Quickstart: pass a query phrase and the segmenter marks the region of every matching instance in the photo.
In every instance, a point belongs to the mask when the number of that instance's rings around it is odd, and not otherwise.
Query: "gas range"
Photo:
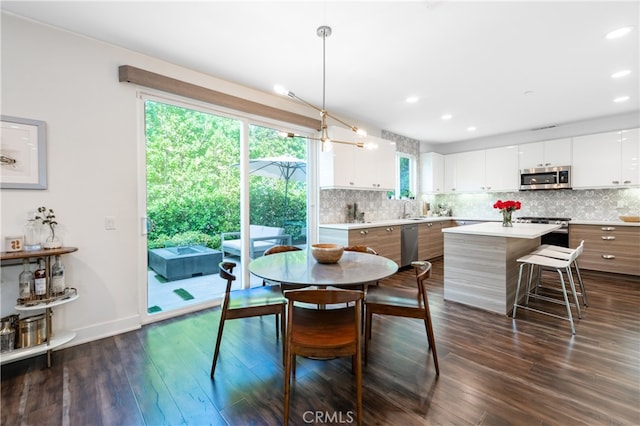
[[[561,225],[561,227],[541,237],[541,244],[547,244],[556,245],[564,247],[569,247],[569,226],[570,218],[554,217],[520,217],[515,219],[516,223],[526,223],[549,224]]]
[[[572,218],[550,217],[519,217],[515,219],[516,223],[526,223],[549,224],[554,224],[561,225],[562,228],[568,228],[569,223]]]

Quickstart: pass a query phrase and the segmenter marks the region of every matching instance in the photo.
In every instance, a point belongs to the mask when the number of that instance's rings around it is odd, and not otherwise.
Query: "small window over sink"
[[[415,156],[406,153],[398,152],[396,155],[396,193],[400,199],[405,198],[414,198],[416,194],[416,160]]]

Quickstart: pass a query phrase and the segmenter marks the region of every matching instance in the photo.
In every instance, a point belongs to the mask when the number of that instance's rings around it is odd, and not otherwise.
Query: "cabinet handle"
[[[631,184],[631,181],[630,180],[626,180],[625,179],[624,184]]]
[[[604,259],[608,260],[612,260],[615,259],[615,255],[602,254],[604,255],[600,256]]]
[[[611,184],[617,184],[621,183],[617,180],[615,180],[611,182],[613,183]]]
[[[545,166],[549,166],[552,164],[550,163],[545,163]]]
[[[601,227],[601,230],[604,231],[615,231],[615,227]]]
[[[615,240],[616,237],[614,236],[602,236],[601,239],[604,240]]]
[[[428,222],[427,227],[432,227],[433,225],[433,223],[429,223]]]
[[[386,228],[387,233],[388,232],[391,232],[395,229],[392,227],[388,227],[390,228]]]
[[[364,231],[360,231],[360,235],[364,235],[368,234],[368,231],[366,230],[362,230]]]

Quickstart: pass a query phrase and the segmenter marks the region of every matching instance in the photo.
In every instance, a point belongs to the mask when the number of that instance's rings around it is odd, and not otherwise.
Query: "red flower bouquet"
[[[512,212],[521,209],[521,202],[517,201],[509,200],[505,201],[499,200],[493,205],[494,208],[499,209],[502,214],[503,218],[502,222],[502,226],[507,227],[512,227]]]
[[[496,208],[501,210],[501,212],[506,212],[504,211],[510,212],[521,209],[521,203],[522,202],[509,200],[505,201],[499,200],[495,203],[494,202],[493,208]]]

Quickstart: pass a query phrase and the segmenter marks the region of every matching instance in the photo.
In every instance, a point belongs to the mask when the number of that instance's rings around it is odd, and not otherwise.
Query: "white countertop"
[[[362,223],[344,223],[322,224],[319,225],[320,228],[328,228],[344,230],[391,226],[399,226],[409,224],[414,224],[443,221],[456,220],[454,217],[442,216],[440,217],[430,217],[410,219],[393,219]]]
[[[548,224],[531,224],[513,223],[513,227],[503,227],[501,222],[487,222],[477,224],[462,226],[447,228],[442,230],[443,233],[448,234],[476,235],[498,237],[517,238],[534,239],[560,228],[562,225]]]
[[[460,217],[435,216],[431,217],[408,219],[392,219],[361,223],[338,223],[320,224],[319,228],[327,228],[344,230],[370,228],[373,227],[398,226],[409,224],[415,224],[453,220],[456,221],[476,221],[501,223],[501,219],[497,218],[478,218]],[[620,220],[603,221],[591,220],[578,220],[569,221],[569,225],[594,225],[617,226],[624,226],[639,227],[640,223],[636,222],[624,222]]]

